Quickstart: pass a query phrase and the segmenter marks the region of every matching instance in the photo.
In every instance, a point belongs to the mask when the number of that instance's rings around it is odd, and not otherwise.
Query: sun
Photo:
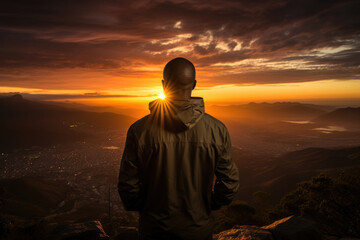
[[[166,97],[164,93],[161,93],[159,96],[160,99],[164,100]]]

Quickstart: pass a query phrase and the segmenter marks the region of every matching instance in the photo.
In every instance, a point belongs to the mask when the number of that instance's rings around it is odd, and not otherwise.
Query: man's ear
[[[194,80],[194,85],[193,83],[192,91],[195,87],[197,82],[198,81]]]

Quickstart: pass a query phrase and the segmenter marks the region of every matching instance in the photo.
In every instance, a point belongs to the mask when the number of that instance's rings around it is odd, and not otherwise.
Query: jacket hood
[[[159,117],[172,122],[179,122],[184,125],[185,129],[190,129],[196,125],[198,121],[202,118],[205,112],[204,107],[204,103],[203,98],[199,97],[192,97],[189,99],[168,99],[164,100],[158,99],[153,101],[149,103],[149,107],[151,115]]]

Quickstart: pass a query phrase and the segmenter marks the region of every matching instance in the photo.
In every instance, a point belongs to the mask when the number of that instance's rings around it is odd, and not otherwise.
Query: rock
[[[341,238],[338,240],[360,240],[360,238]]]
[[[4,217],[0,215],[0,239],[6,239],[7,236],[11,234],[11,232],[13,232],[15,228],[14,224],[10,219],[4,218]]]
[[[108,240],[109,236],[105,233],[101,224],[100,221],[89,221],[91,222],[75,223],[66,223],[55,226],[54,230],[52,232],[49,237],[49,239],[58,240]]]
[[[262,229],[270,231],[273,235],[276,240],[321,240],[322,238],[321,234],[314,223],[310,221],[300,217],[296,216],[290,216],[279,220],[267,226],[262,227]]]
[[[138,232],[137,228],[133,227],[120,227],[117,231],[117,235],[115,239],[118,240],[138,240]]]
[[[257,226],[252,226],[244,225],[242,226],[236,226],[231,229],[223,231],[218,234],[214,235],[213,239],[216,240],[274,240],[271,233],[269,231]]]
[[[322,236],[322,240],[340,240],[340,237],[330,235],[324,234]]]
[[[323,237],[322,240],[360,240],[360,238],[355,238],[341,237],[335,236],[324,234],[321,236]]]

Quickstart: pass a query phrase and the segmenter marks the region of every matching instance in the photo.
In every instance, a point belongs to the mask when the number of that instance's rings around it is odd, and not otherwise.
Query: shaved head
[[[186,85],[190,83],[193,83],[195,79],[195,68],[193,64],[188,60],[184,58],[175,58],[167,63],[164,69],[163,74],[164,81],[170,83],[170,82],[176,85]]]
[[[163,79],[163,84],[165,92],[170,96],[171,95],[179,97],[183,97],[190,98],[191,96],[191,90],[195,87],[196,83],[195,76],[195,68],[193,64],[188,60],[184,58],[179,58],[172,59],[172,60],[168,62],[164,68],[163,75],[164,81]]]

